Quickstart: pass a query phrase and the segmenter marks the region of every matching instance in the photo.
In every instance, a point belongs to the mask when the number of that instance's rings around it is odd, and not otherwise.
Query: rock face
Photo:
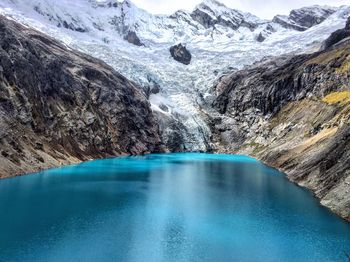
[[[350,16],[347,20],[345,28],[343,29],[336,30],[336,31],[332,33],[330,37],[326,39],[323,45],[323,49],[325,49],[329,48],[337,43],[338,43],[344,39],[349,38],[350,38]]]
[[[173,46],[170,49],[171,56],[177,61],[186,65],[189,65],[192,57],[190,52],[187,50],[185,46],[180,43],[180,44]]]
[[[257,35],[256,40],[259,42],[264,42],[269,36],[270,38],[270,35],[276,32],[276,30],[273,26],[272,24],[274,23],[269,23],[271,24],[267,24],[263,30]]]
[[[163,143],[165,144],[166,148],[170,149],[171,152],[184,152],[186,151],[185,142],[184,144],[185,139],[185,135],[187,131],[185,126],[181,123],[181,121],[173,117],[170,117],[169,114],[165,114],[161,112],[157,111],[154,113],[156,114],[160,130],[161,130],[161,135],[160,133]],[[164,104],[163,111],[167,111],[167,109],[165,105]]]
[[[300,31],[304,31],[311,27],[321,23],[332,14],[337,10],[331,7],[323,6],[309,6],[311,7],[306,7],[299,9],[292,10],[288,16],[278,15],[273,18],[273,22],[277,23],[288,29],[292,29]]]
[[[213,138],[219,152],[235,152],[252,155],[277,168],[287,173],[289,179],[314,191],[315,195],[321,199],[321,203],[350,222],[350,67],[350,43],[344,42],[331,49],[310,55],[288,56],[266,61],[222,78],[215,88],[216,98],[213,103],[213,107],[220,113],[212,116]]]
[[[259,42],[261,42],[265,41],[266,37],[264,36],[262,32],[260,32],[257,38],[258,43]]]
[[[34,6],[34,10],[39,14],[45,17],[51,21],[56,24],[57,27],[61,27],[74,31],[84,33],[84,32],[88,32],[88,30],[83,23],[83,22],[70,16],[66,17],[58,15],[54,15],[42,8],[40,4]]]
[[[99,60],[75,51],[68,49],[62,44],[42,34],[2,17],[0,17],[0,167],[0,177],[9,176],[36,171],[40,169],[89,159],[127,154],[139,154],[164,151],[158,132],[158,126],[153,115],[148,101],[137,85],[127,79]]]
[[[215,0],[205,0],[195,8],[193,12],[190,15],[193,20],[199,23],[206,28],[214,28],[217,26],[221,26],[230,28],[235,30],[241,27],[246,27],[252,30],[256,28],[259,23],[259,19],[250,14],[244,13],[237,10],[231,9],[227,7],[223,4]]]
[[[144,45],[141,41],[137,35],[134,31],[128,31],[126,35],[125,34],[124,39],[130,43],[135,45],[138,46],[142,46]]]

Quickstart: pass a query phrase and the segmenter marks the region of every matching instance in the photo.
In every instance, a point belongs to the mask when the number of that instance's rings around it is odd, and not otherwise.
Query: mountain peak
[[[130,8],[134,6],[136,6],[129,0],[120,1],[116,0],[88,0],[93,6],[98,7],[117,7],[122,6]]]
[[[289,16],[279,15],[274,17],[273,21],[281,25],[286,28],[291,28],[300,31],[304,31],[311,27],[321,23],[331,15],[336,12],[337,8],[328,6],[313,5],[313,6],[298,8],[300,9],[295,9],[290,12]]]
[[[118,7],[120,3],[116,0],[89,0],[89,2],[93,5],[91,6],[98,7]]]
[[[194,11],[199,10],[203,10],[206,12],[208,12],[215,16],[217,16],[223,13],[227,13],[232,12],[233,9],[230,8],[219,2],[215,0],[205,0],[203,1],[195,7]]]
[[[227,8],[224,4],[218,1],[214,0],[205,0],[201,2],[198,6],[202,6],[217,7],[223,7]]]
[[[196,21],[206,28],[212,28],[216,25],[220,25],[235,30],[242,26],[247,27],[252,30],[257,27],[258,24],[262,22],[262,20],[252,14],[243,12],[235,9],[232,9],[219,2],[215,0],[204,0],[201,4],[197,5],[193,12],[191,13],[191,17]]]

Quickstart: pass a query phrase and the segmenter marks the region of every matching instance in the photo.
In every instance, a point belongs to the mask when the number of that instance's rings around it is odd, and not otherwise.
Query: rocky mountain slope
[[[151,105],[163,127],[161,134],[164,141],[169,141],[168,146],[181,150],[196,151],[206,151],[211,149],[210,140],[211,133],[208,124],[203,119],[202,98],[210,97],[209,90],[218,77],[235,69],[241,69],[267,56],[274,56],[292,52],[297,53],[315,51],[331,32],[342,27],[350,11],[349,7],[338,8],[315,6],[294,11],[289,18],[297,23],[309,28],[302,32],[273,21],[267,21],[251,14],[230,8],[216,1],[205,0],[191,12],[180,10],[171,15],[153,15],[139,8],[128,0],[121,2],[114,0],[99,1],[91,0],[60,1],[48,0],[1,0],[0,5],[0,13],[46,33],[62,41],[69,46],[103,60],[130,79],[138,83],[146,90],[157,88],[159,92],[150,94]],[[191,61],[188,66],[178,62],[171,57],[170,47],[180,44],[185,45],[191,56]]]
[[[213,90],[217,96],[212,105],[221,113],[212,118],[212,125],[214,132],[214,137],[218,150],[222,152],[234,152],[251,155],[263,160],[267,164],[275,167],[287,173],[290,180],[313,190],[322,203],[341,216],[350,221],[350,65],[350,38],[345,38],[338,43],[321,52],[309,55],[287,56],[262,62],[247,69],[236,72],[222,78]]]
[[[335,9],[337,8],[316,6],[306,7],[294,10],[290,12],[289,16],[278,15],[273,18],[273,22],[277,23],[286,28],[290,28],[299,31],[304,31],[316,25],[321,23],[337,10]]]
[[[149,102],[139,86],[125,78],[103,62],[94,58],[70,49],[53,39],[45,35],[0,16],[0,173],[0,177],[12,176],[18,174],[33,172],[40,169],[89,159],[126,154],[140,154],[164,150],[158,132],[158,125],[150,108]]]

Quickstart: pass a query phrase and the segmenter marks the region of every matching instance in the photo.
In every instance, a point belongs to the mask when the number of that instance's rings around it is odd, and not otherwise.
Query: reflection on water
[[[282,174],[263,165],[254,159],[238,156],[199,154],[168,154],[100,160],[48,171],[32,175],[0,181],[0,261],[346,261],[344,250],[350,251],[350,225],[320,206],[310,193],[288,182]]]

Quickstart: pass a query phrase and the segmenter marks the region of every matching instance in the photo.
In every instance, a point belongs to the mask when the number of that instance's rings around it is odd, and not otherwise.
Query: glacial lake
[[[99,160],[51,170],[31,175],[0,180],[0,261],[142,261],[331,261],[347,261],[344,251],[350,253],[350,225],[320,205],[310,192],[289,182],[282,173],[270,168],[251,158],[242,156],[187,153],[189,154],[160,154]]]

